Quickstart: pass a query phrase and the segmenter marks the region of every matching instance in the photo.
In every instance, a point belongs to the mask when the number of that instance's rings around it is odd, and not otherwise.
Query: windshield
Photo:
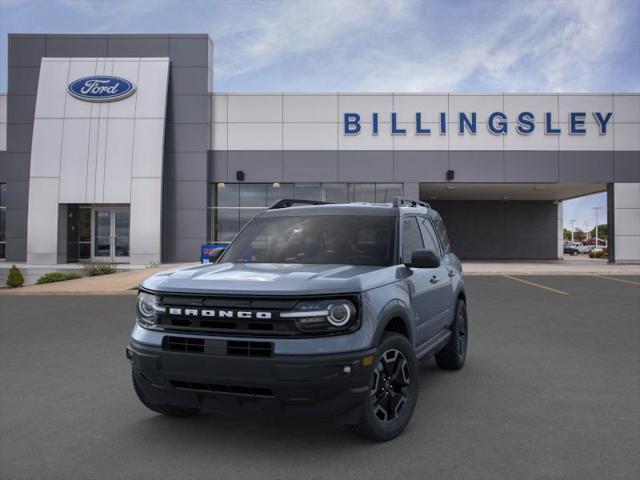
[[[377,216],[319,215],[315,216],[264,217],[258,218],[249,223],[227,249],[220,261],[225,262],[250,263],[338,264],[386,266],[393,264],[396,217]]]

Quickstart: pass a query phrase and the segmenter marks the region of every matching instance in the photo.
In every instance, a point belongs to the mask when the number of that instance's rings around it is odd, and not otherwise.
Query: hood
[[[391,283],[396,281],[398,267],[298,264],[251,263],[215,263],[160,272],[145,280],[140,286],[153,291],[182,293],[252,295],[305,295],[343,293],[357,293]]]

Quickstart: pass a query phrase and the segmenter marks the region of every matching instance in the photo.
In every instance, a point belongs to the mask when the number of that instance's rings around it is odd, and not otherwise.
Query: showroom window
[[[0,183],[0,260],[5,259],[6,255],[6,196],[6,183]]]
[[[393,196],[403,195],[403,184],[394,183],[281,183],[218,183],[210,184],[208,202],[210,227],[209,242],[229,242],[245,224],[259,212],[272,205],[281,199],[289,198],[324,201],[337,203],[356,202],[390,202]]]

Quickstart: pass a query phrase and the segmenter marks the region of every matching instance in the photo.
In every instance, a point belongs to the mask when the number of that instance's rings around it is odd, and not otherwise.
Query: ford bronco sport
[[[428,204],[396,197],[391,204],[329,204],[299,200],[282,200],[254,217],[210,264],[157,273],[139,285],[136,320],[126,355],[133,366],[133,386],[141,402],[153,411],[180,418],[195,414],[202,408],[335,417],[369,439],[387,441],[402,433],[413,413],[419,393],[419,361],[432,357],[442,369],[457,370],[465,365],[468,337],[466,301],[460,261],[452,252],[442,219]]]

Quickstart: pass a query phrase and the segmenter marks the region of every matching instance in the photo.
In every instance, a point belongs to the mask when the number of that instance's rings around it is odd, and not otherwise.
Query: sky
[[[0,0],[0,91],[6,91],[7,33],[208,33],[214,41],[214,90],[221,92],[307,91],[514,92],[640,92],[640,0],[559,0],[555,1],[449,0],[425,1],[382,0],[214,1],[192,0]],[[577,210],[565,211],[564,219],[575,218],[580,226],[590,219],[594,203],[605,207],[606,195],[564,202],[566,208],[577,204]]]

